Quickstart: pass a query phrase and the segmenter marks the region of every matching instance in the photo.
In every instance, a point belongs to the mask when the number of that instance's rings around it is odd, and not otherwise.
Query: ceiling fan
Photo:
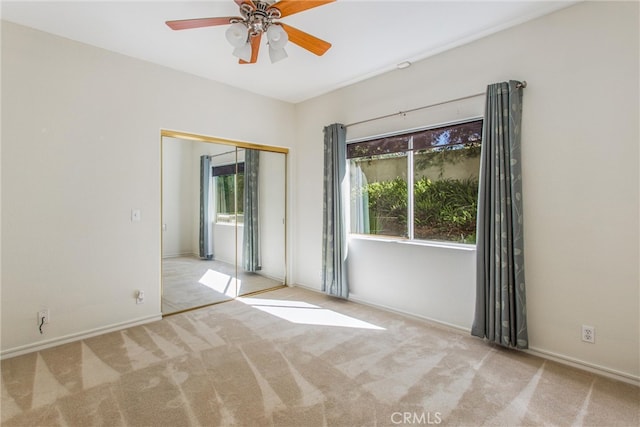
[[[165,21],[172,30],[180,30],[223,25],[230,25],[225,34],[228,41],[234,48],[233,55],[239,58],[241,64],[253,63],[257,61],[261,38],[264,32],[268,40],[269,52],[272,64],[287,57],[284,47],[288,40],[318,56],[323,55],[331,46],[331,44],[312,35],[284,23],[275,21],[290,15],[336,1],[336,0],[276,0],[234,0],[239,6],[240,17],[216,17]]]

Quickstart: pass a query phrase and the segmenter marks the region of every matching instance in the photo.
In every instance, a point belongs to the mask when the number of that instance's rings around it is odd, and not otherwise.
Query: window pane
[[[448,147],[460,147],[471,144],[480,144],[482,136],[482,120],[476,120],[476,121],[440,127],[417,132],[413,134],[413,149],[417,150]]]
[[[482,119],[468,122],[422,130],[394,136],[349,144],[347,148],[347,156],[350,161],[351,203],[351,233],[377,234],[417,239],[475,243],[478,182],[482,134]],[[412,191],[408,191],[408,181],[414,185]],[[413,207],[412,212],[407,212],[408,205]],[[410,174],[407,180],[407,167]]]
[[[407,183],[407,153],[398,153],[364,158],[355,158],[350,161],[351,205],[351,232],[355,233],[407,237],[407,204],[408,200]]]
[[[414,153],[414,238],[421,239],[450,241],[475,244],[475,236],[480,156],[480,142],[462,145],[443,137],[441,141],[443,146],[426,150],[419,150]]]
[[[244,173],[244,162],[240,162],[236,164],[230,164],[215,166],[213,167],[212,174],[215,177],[225,175],[232,175],[236,173]]]
[[[215,177],[216,222],[221,223],[243,223],[244,175],[242,172],[237,174],[219,175]],[[238,197],[236,202],[236,188]],[[235,181],[237,175],[237,187]],[[236,205],[237,207],[237,216],[236,213]]]
[[[237,173],[237,195],[238,193],[237,202],[237,212],[238,218],[237,222],[242,223],[243,214],[244,210],[243,205],[244,207],[244,173]]]
[[[408,143],[409,137],[406,135],[396,136],[376,139],[357,143],[352,143],[347,145],[347,159],[351,159],[365,157],[380,156],[386,154],[405,152],[408,148]]]

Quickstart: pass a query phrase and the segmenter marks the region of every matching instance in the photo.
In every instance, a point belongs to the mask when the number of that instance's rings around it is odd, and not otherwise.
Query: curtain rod
[[[437,106],[453,102],[455,102],[472,98],[485,94],[487,92],[482,92],[454,99],[453,99],[432,104],[424,106],[418,107],[408,110],[376,117],[344,125],[345,128],[369,122],[391,117],[399,115],[405,115],[412,112]],[[517,88],[526,88],[527,84],[525,80],[516,85]]]
[[[229,151],[217,154],[212,155],[208,155],[210,159],[211,158],[212,158],[225,155],[232,153],[234,153],[238,150],[233,150]]]

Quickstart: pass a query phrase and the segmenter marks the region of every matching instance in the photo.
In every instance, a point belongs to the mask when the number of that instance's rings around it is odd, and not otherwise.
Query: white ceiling
[[[240,65],[231,54],[232,48],[225,39],[225,26],[173,31],[163,23],[168,20],[223,16],[238,16],[238,8],[233,0],[175,1],[3,1],[1,12],[2,19],[213,80],[269,97],[296,103],[393,69],[402,61],[416,61],[567,6],[576,1],[509,1],[341,0],[283,18],[283,22],[330,42],[333,46],[324,56],[318,57],[292,43],[287,46],[288,58],[271,65],[263,39],[257,64]]]

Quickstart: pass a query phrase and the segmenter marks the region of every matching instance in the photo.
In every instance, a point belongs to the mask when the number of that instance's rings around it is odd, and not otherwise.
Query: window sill
[[[428,247],[451,249],[466,251],[476,251],[476,244],[468,244],[452,242],[421,240],[412,240],[389,236],[388,236],[353,234],[349,234],[349,239],[375,241],[389,243],[396,243],[406,245]]]

